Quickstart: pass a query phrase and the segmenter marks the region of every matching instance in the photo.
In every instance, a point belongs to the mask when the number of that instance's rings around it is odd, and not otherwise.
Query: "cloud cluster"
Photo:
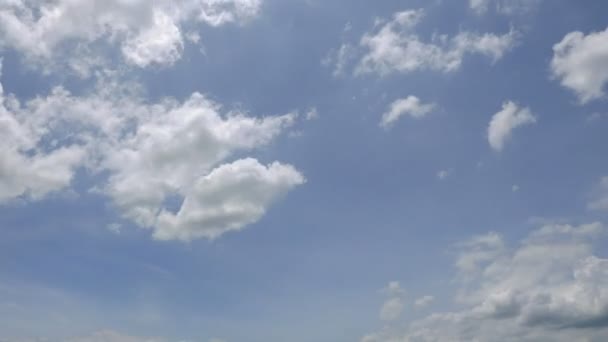
[[[161,0],[154,1],[138,0],[129,1],[117,0],[98,1],[76,0],[60,0],[51,2],[43,1],[0,1],[0,46],[17,50],[29,59],[45,69],[52,68],[54,63],[65,60],[73,70],[86,75],[92,68],[104,62],[99,56],[104,55],[104,48],[117,45],[127,63],[141,67],[152,65],[171,65],[180,58],[184,47],[184,39],[183,28],[198,23],[205,23],[212,26],[217,26],[229,23],[240,23],[256,16],[261,6],[261,0],[181,0],[177,1]]]
[[[519,127],[536,123],[537,118],[532,113],[529,108],[521,108],[515,103],[511,101],[507,101],[503,105],[500,111],[493,115],[488,128],[488,141],[493,150],[500,151],[503,149],[505,144],[511,137],[513,130]]]
[[[605,31],[590,33],[586,35],[578,31],[569,33],[558,43],[553,46],[553,50],[554,54],[551,63],[551,71],[553,76],[560,81],[561,85],[573,91],[578,97],[581,103],[585,103],[605,96],[605,88],[608,83],[608,27]]]
[[[155,238],[189,240],[196,238],[214,238],[229,230],[237,230],[258,220],[273,202],[291,189],[304,182],[304,177],[292,166],[275,162],[265,166],[253,158],[231,160],[235,155],[267,145],[294,123],[296,114],[262,117],[254,117],[239,111],[226,111],[218,104],[197,92],[182,102],[169,98],[157,103],[147,104],[131,85],[103,79],[95,93],[78,97],[61,87],[56,88],[47,96],[21,103],[14,96],[2,94],[0,106],[0,130],[4,138],[0,142],[0,200],[6,201],[18,197],[34,200],[69,186],[77,170],[83,169],[103,180],[94,190],[109,197],[124,216],[142,227],[153,229]],[[179,209],[171,212],[171,203]]]
[[[608,338],[608,290],[605,285],[608,281],[608,260],[594,254],[593,242],[605,237],[608,232],[605,226],[597,222],[580,226],[562,225],[548,225],[532,232],[515,247],[510,248],[500,235],[493,233],[475,237],[459,246],[460,250],[456,265],[462,287],[455,298],[464,309],[452,312],[436,312],[426,317],[412,322],[404,329],[386,328],[380,332],[368,335],[362,340],[368,342],[393,341],[574,341],[602,341]]]
[[[414,29],[424,16],[424,10],[409,10],[393,14],[393,19],[381,25],[379,29],[367,33],[361,38],[360,45],[366,51],[356,67],[356,73],[376,73],[383,75],[393,72],[407,73],[417,70],[429,70],[443,72],[459,70],[466,55],[479,54],[488,57],[494,62],[502,58],[516,43],[517,34],[514,30],[502,35],[498,35],[490,33],[481,34],[467,31],[462,31],[453,36],[434,34],[428,43],[415,33]]]

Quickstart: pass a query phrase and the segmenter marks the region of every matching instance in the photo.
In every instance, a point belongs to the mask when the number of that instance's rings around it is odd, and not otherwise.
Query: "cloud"
[[[230,230],[238,230],[262,217],[270,205],[287,192],[304,182],[304,177],[291,165],[274,162],[265,166],[252,158],[232,159],[236,153],[242,154],[267,145],[295,122],[296,115],[292,113],[278,116],[254,117],[240,111],[224,111],[221,106],[196,92],[182,102],[170,98],[149,105],[135,90],[137,85],[107,79],[101,82],[92,94],[76,97],[62,87],[55,88],[47,97],[38,97],[23,104],[10,95],[1,97],[0,128],[3,138],[0,142],[0,202],[20,197],[33,200],[42,198],[49,193],[69,187],[77,170],[83,170],[99,181],[93,190],[108,197],[123,216],[141,227],[153,229],[155,238],[189,240],[195,238],[215,238]]]
[[[464,308],[460,311],[446,312],[435,312],[424,318],[413,321],[404,329],[385,329],[362,338],[365,342],[396,341],[601,341],[608,337],[608,289],[604,286],[608,280],[608,260],[594,254],[593,242],[606,237],[607,231],[603,224],[593,223],[579,226],[563,225],[548,225],[532,232],[516,246],[509,248],[500,235],[494,234],[476,237],[457,246],[460,250],[458,260],[477,260],[475,268],[457,266],[461,287],[454,299]],[[480,251],[492,251],[480,258]]]
[[[382,25],[377,30],[367,33],[361,38],[360,45],[365,51],[356,69],[357,74],[374,73],[384,75],[394,72],[406,73],[418,70],[429,70],[443,72],[451,72],[459,69],[466,55],[479,54],[487,57],[496,62],[515,45],[517,36],[516,31],[511,31],[503,35],[497,35],[489,33],[482,34],[466,31],[462,31],[451,37],[447,35],[434,35],[429,42],[425,42],[412,30],[424,17],[424,10],[409,10],[394,14],[391,20]]]
[[[429,103],[422,103],[418,97],[411,95],[405,98],[395,100],[390,106],[389,110],[382,115],[380,126],[386,129],[391,128],[399,118],[406,115],[416,119],[422,118],[431,112],[435,108],[435,104]]]
[[[67,339],[67,342],[167,342],[167,340],[155,337],[149,337],[133,336],[120,333],[115,331],[109,330],[103,330],[91,334],[87,336],[76,337]]]
[[[385,301],[381,309],[380,314],[381,319],[386,321],[390,321],[395,320],[399,318],[403,310],[404,305],[401,298],[397,297],[389,299]]]
[[[588,209],[593,210],[604,211],[608,211],[608,176],[603,176],[594,191],[593,198],[587,205]]]
[[[441,170],[437,172],[437,178],[440,180],[444,180],[448,178],[446,177],[449,177],[452,171],[450,170]]]
[[[488,141],[491,147],[496,151],[501,151],[504,147],[505,144],[511,137],[513,130],[519,127],[535,123],[537,119],[532,113],[529,108],[521,108],[512,101],[508,101],[503,104],[502,109],[493,116],[489,124],[488,131]]]
[[[305,115],[305,120],[309,121],[318,119],[319,118],[319,114],[317,109],[316,107],[312,107]]]
[[[261,0],[227,0],[133,1],[111,0],[100,2],[81,0],[59,0],[54,2],[22,1],[5,1],[0,4],[0,46],[14,49],[22,53],[32,62],[46,69],[53,68],[53,64],[67,60],[67,65],[82,75],[88,75],[91,68],[103,63],[102,56],[107,57],[111,47],[118,46],[127,62],[138,67],[145,67],[151,65],[171,65],[181,58],[184,43],[182,27],[202,23],[217,27],[229,23],[242,23],[256,16],[261,6]]]
[[[403,298],[404,290],[401,288],[400,283],[396,281],[391,281],[388,285],[383,291],[388,295],[387,299],[384,303],[380,311],[380,318],[385,321],[393,321],[397,319],[401,316],[404,307]]]
[[[605,96],[605,88],[608,81],[608,27],[606,30],[585,35],[581,32],[577,31],[568,33],[561,41],[553,46],[553,50],[554,54],[551,63],[551,70],[553,77],[559,80],[561,85],[571,90],[577,95],[580,102],[584,104],[592,100],[598,99]]]
[[[245,226],[258,220],[263,216],[269,205],[296,186],[304,183],[304,178],[294,167],[275,162],[267,166],[261,165],[257,160],[249,158],[239,160],[233,163],[221,165],[196,183],[188,192],[180,209],[176,214],[164,210],[159,214],[155,237],[160,240],[177,239],[186,241],[203,237],[211,239],[218,237],[228,231],[241,229]]]
[[[469,6],[472,11],[479,15],[485,14],[493,7],[497,13],[504,15],[514,15],[526,13],[538,7],[542,0],[469,0]]]
[[[433,302],[435,298],[432,296],[426,295],[428,296],[419,297],[421,298],[416,299],[414,303],[415,307],[419,308],[423,308],[429,305]]]

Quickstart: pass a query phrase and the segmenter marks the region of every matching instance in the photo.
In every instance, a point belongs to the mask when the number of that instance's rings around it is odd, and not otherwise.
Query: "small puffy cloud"
[[[578,226],[566,225],[548,225],[532,232],[517,245],[510,247],[496,234],[480,235],[458,245],[459,251],[458,264],[463,260],[477,260],[474,273],[468,268],[457,267],[458,273],[465,272],[467,277],[459,277],[464,281],[454,298],[464,309],[457,311],[435,312],[426,317],[410,322],[405,329],[385,329],[362,338],[365,342],[410,341],[601,341],[608,339],[608,290],[605,285],[608,281],[608,260],[594,254],[594,242],[606,238],[608,231],[602,223],[593,223]],[[480,251],[487,251],[480,257]]]
[[[411,95],[405,98],[395,100],[390,106],[389,110],[383,114],[380,122],[380,126],[387,129],[393,126],[397,120],[404,116],[409,116],[416,119],[422,118],[431,112],[435,108],[435,104],[429,103],[424,103],[416,96]]]
[[[424,10],[409,10],[393,14],[393,19],[381,25],[379,29],[367,33],[361,38],[360,45],[365,51],[356,69],[357,74],[376,73],[383,75],[393,72],[405,73],[420,70],[428,70],[444,72],[451,72],[459,69],[465,57],[471,54],[478,54],[489,57],[494,62],[498,60],[516,44],[517,32],[511,31],[503,35],[498,35],[490,33],[481,34],[467,31],[462,31],[451,37],[447,35],[434,35],[427,43],[412,30],[424,17]]]
[[[119,47],[126,61],[131,64],[141,67],[152,65],[171,65],[181,58],[184,42],[182,28],[200,23],[216,26],[232,23],[242,23],[257,15],[261,6],[261,0],[182,0],[136,1],[108,0],[101,3],[84,0],[60,0],[51,2],[29,1],[0,1],[0,47],[15,49],[25,55],[28,59],[46,70],[54,68],[56,63],[64,63],[81,75],[89,75],[90,69],[104,64],[104,56],[108,57],[112,47]]]
[[[494,114],[489,124],[488,131],[488,141],[491,147],[496,151],[501,151],[504,147],[505,144],[511,137],[513,130],[519,127],[535,123],[537,119],[532,113],[529,108],[521,108],[515,103],[511,101],[508,101],[503,104],[502,110]]]
[[[416,299],[414,303],[415,307],[419,308],[423,308],[429,305],[433,302],[435,298],[432,296],[429,295],[421,297],[417,299]]]
[[[593,210],[608,211],[608,176],[604,176],[600,181],[596,188],[593,192],[593,198],[588,204],[588,209]]]
[[[553,50],[554,54],[551,63],[551,71],[553,76],[560,81],[561,85],[573,91],[578,97],[581,103],[585,103],[606,96],[605,89],[608,80],[608,27],[605,31],[590,33],[587,35],[581,32],[577,31],[569,33],[558,43],[553,46]]]

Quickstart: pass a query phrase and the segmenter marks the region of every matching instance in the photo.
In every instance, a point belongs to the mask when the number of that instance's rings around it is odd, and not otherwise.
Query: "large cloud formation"
[[[578,226],[566,225],[548,225],[532,232],[515,247],[509,247],[502,237],[495,233],[477,236],[459,245],[460,252],[456,260],[459,281],[462,285],[456,296],[456,301],[464,308],[460,311],[437,312],[411,323],[405,328],[387,327],[383,330],[362,338],[366,342],[481,341],[605,341],[608,337],[608,260],[595,254],[593,242],[606,237],[608,231],[602,223],[592,223]]]
[[[304,178],[293,166],[275,162],[265,165],[252,158],[231,160],[235,155],[267,145],[293,124],[296,117],[293,113],[278,116],[254,117],[240,111],[226,111],[218,104],[197,92],[182,102],[169,98],[157,103],[147,103],[135,90],[136,86],[102,79],[96,91],[88,95],[78,97],[61,87],[54,88],[49,95],[21,103],[13,95],[0,93],[0,128],[3,138],[0,143],[0,202],[18,198],[35,200],[69,186],[78,170],[83,169],[102,181],[94,190],[109,197],[124,216],[142,227],[153,229],[155,238],[189,240],[196,238],[214,238],[229,230],[237,230],[258,220],[272,203],[294,187],[305,182]],[[170,199],[183,200],[175,213],[170,210]]]
[[[161,0],[154,1],[142,0],[112,0],[98,1],[76,0],[36,1],[0,1],[0,46],[14,49],[22,53],[31,61],[47,69],[52,68],[54,63],[65,60],[70,68],[86,76],[92,68],[102,63],[103,47],[117,46],[128,63],[141,67],[152,65],[171,65],[180,59],[184,45],[184,28],[191,27],[197,23],[205,23],[212,26],[245,22],[257,15],[261,6],[261,0],[181,0],[177,1]]]

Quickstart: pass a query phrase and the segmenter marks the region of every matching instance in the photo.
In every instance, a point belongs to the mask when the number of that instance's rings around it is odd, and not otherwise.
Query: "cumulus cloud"
[[[553,46],[553,50],[554,54],[551,63],[551,71],[553,76],[560,81],[561,85],[573,91],[578,97],[581,103],[585,103],[605,96],[605,88],[608,81],[608,27],[605,31],[590,33],[587,35],[581,32],[577,31],[569,33],[558,43]]]
[[[593,210],[608,211],[608,176],[603,176],[593,193],[593,198],[588,204],[588,209]]]
[[[502,35],[488,33],[482,34],[466,31],[462,31],[453,36],[435,34],[427,43],[414,32],[414,28],[424,17],[424,10],[409,10],[393,14],[393,19],[381,25],[379,29],[365,34],[361,39],[360,44],[365,51],[356,69],[356,73],[376,73],[383,75],[393,72],[407,73],[417,70],[428,70],[446,72],[459,70],[466,55],[479,54],[487,57],[496,62],[515,45],[517,36],[515,30]]]
[[[47,69],[59,61],[68,60],[67,64],[81,74],[88,74],[88,69],[103,62],[94,56],[108,55],[104,49],[114,46],[120,47],[125,60],[131,64],[143,67],[150,65],[171,65],[181,57],[184,43],[182,27],[190,24],[203,22],[215,27],[228,23],[241,23],[257,15],[262,0],[185,0],[133,1],[111,0],[100,2],[81,0],[59,0],[54,2],[34,1],[0,1],[0,46],[14,49],[22,53],[30,60]]]
[[[580,226],[562,225],[548,225],[532,232],[516,246],[509,248],[502,237],[494,233],[476,237],[459,245],[458,270],[462,287],[455,296],[455,300],[465,309],[451,312],[438,312],[412,322],[404,330],[386,329],[362,338],[365,342],[396,341],[600,341],[608,339],[608,290],[605,285],[608,281],[608,260],[594,254],[593,242],[606,237],[607,231],[603,224],[592,223]],[[471,260],[466,267],[462,268],[462,260]]]
[[[493,116],[489,124],[488,131],[488,141],[491,147],[496,151],[501,151],[504,147],[505,143],[511,138],[513,130],[519,127],[536,123],[537,118],[532,113],[529,108],[521,108],[515,103],[511,101],[508,101],[503,104],[502,109]]]
[[[153,229],[155,238],[188,240],[196,238],[216,238],[226,231],[238,230],[262,217],[270,205],[291,189],[304,182],[304,178],[293,166],[276,162],[264,165],[252,158],[231,160],[236,152],[244,153],[267,145],[295,122],[296,114],[262,117],[254,117],[240,111],[226,111],[218,104],[196,92],[183,102],[168,99],[149,105],[138,93],[131,90],[138,87],[104,80],[95,93],[79,97],[58,86],[47,97],[39,97],[22,104],[12,96],[2,96],[0,110],[0,128],[3,138],[0,144],[0,202],[18,197],[38,199],[49,193],[69,187],[77,169],[87,171],[103,181],[95,186],[95,191],[108,197],[124,217],[143,227]],[[172,199],[182,200],[176,212],[171,211]]]
[[[380,126],[386,129],[392,127],[397,120],[403,116],[409,116],[416,119],[422,118],[431,112],[435,108],[435,104],[431,103],[424,103],[416,96],[411,95],[405,98],[395,100],[390,106],[389,110],[382,115]]]
[[[188,192],[178,213],[174,214],[165,210],[159,214],[155,237],[159,239],[178,239],[186,241],[202,237],[215,238],[230,230],[239,230],[262,217],[269,205],[294,187],[304,182],[303,176],[291,166],[276,162],[266,166],[260,164],[257,160],[249,158],[220,166],[204,177],[198,180]]]

